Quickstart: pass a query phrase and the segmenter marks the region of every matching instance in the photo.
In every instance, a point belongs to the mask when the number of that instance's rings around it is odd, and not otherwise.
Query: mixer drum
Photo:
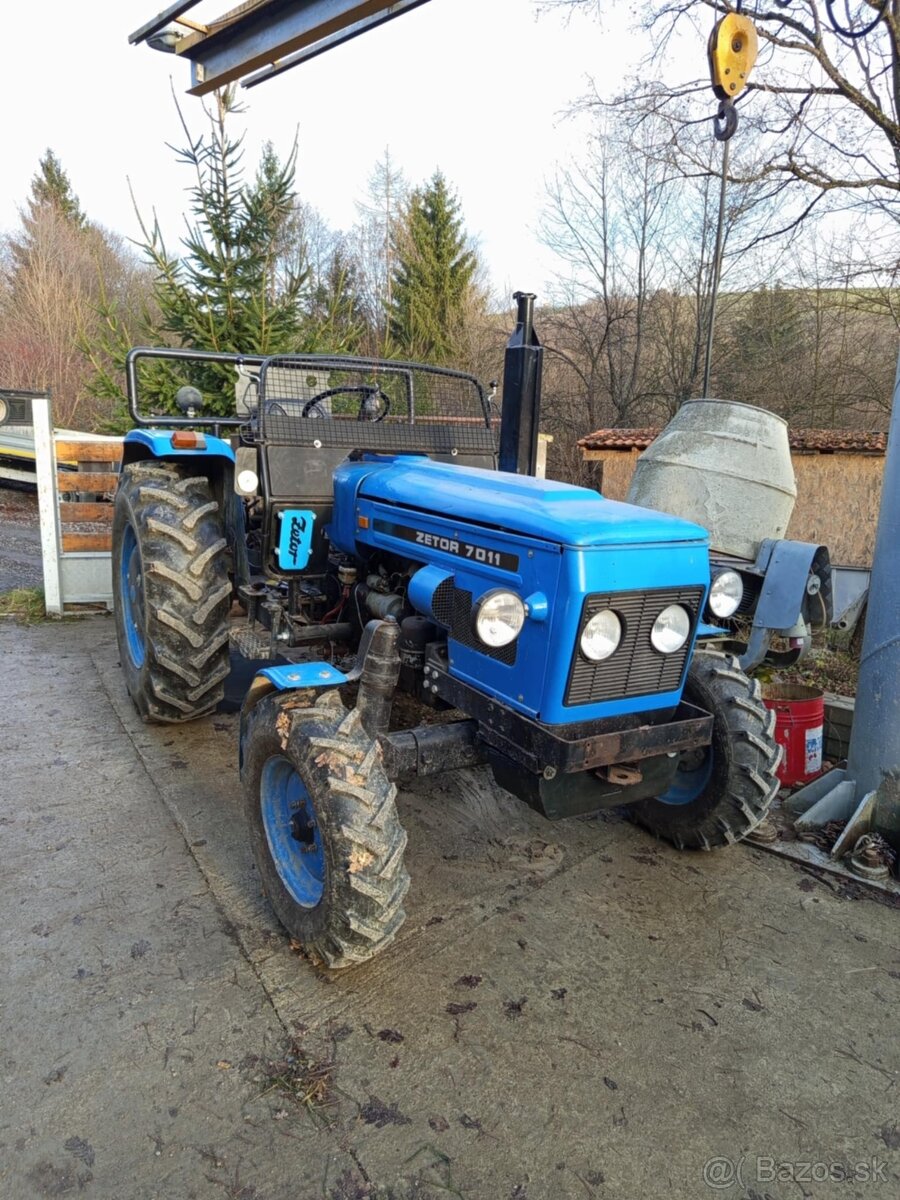
[[[796,499],[796,487],[785,420],[752,405],[713,399],[687,401],[639,459],[626,499],[631,503],[675,515],[704,526],[709,532],[712,550],[753,560],[763,538],[784,538]]]

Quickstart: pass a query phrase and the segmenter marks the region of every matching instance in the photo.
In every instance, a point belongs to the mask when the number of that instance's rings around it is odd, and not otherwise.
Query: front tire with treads
[[[364,732],[356,709],[346,710],[334,691],[315,699],[312,693],[284,693],[265,696],[248,712],[241,745],[242,788],[253,853],[267,898],[280,922],[313,961],[335,970],[364,962],[388,946],[406,917],[402,905],[410,882],[403,860],[407,839],[395,806],[396,789],[384,772],[380,746]]]
[[[120,658],[130,696],[142,718],[150,723],[183,722],[212,712],[222,697],[229,666],[227,619],[231,600],[231,586],[227,571],[223,516],[206,477],[196,474],[196,466],[154,461],[126,465],[122,470],[115,500],[112,545],[112,569],[115,619]]]
[[[775,714],[764,707],[758,683],[744,674],[734,656],[711,650],[697,650],[691,663],[684,693],[686,700],[712,714],[714,721],[711,745],[682,754],[676,780],[663,796],[634,803],[627,811],[638,823],[682,849],[711,849],[739,842],[763,820],[779,787],[776,773],[782,749],[774,739]]]

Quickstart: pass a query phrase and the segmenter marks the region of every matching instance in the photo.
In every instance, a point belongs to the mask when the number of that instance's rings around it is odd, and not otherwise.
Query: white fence
[[[103,604],[112,608],[111,547],[112,503],[121,457],[121,439],[53,430],[50,400],[42,396],[32,401],[35,458],[46,612],[60,616],[72,605]]]

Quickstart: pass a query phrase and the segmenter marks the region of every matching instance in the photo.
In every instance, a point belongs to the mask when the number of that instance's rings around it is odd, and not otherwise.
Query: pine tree
[[[465,233],[458,201],[441,172],[437,171],[427,184],[413,191],[406,208],[402,224],[395,236],[395,256],[389,329],[397,350],[403,356],[439,364],[451,363],[473,301],[479,299],[475,281],[479,263]]]
[[[22,233],[8,240],[13,292],[15,291],[15,276],[27,271],[42,230],[57,224],[64,233],[91,229],[90,228],[67,174],[53,151],[48,148],[39,163],[39,169],[31,180],[30,191],[25,207],[20,213]]]
[[[37,210],[45,206],[52,206],[66,219],[78,227],[84,227],[86,220],[67,174],[52,149],[48,148],[39,163],[39,169],[33,178],[31,184],[31,195],[28,201],[29,214],[33,219]]]
[[[250,184],[244,184],[242,138],[232,138],[227,118],[240,111],[232,87],[217,93],[208,131],[195,139],[181,119],[189,144],[177,152],[178,160],[194,169],[195,183],[189,191],[190,222],[179,256],[169,254],[157,222],[149,228],[142,222],[144,242],[141,248],[155,276],[152,306],[145,311],[138,328],[126,329],[109,317],[109,344],[97,354],[85,347],[96,365],[105,350],[120,370],[130,344],[167,342],[176,346],[222,352],[267,355],[320,349],[317,329],[305,310],[309,275],[302,257],[299,263],[284,249],[295,207],[296,145],[283,163],[269,144],[264,148],[257,173]],[[204,394],[206,411],[227,415],[234,410],[234,373],[223,366],[196,367],[182,373],[174,388],[171,367],[155,364],[148,368],[141,389],[156,411],[171,411],[172,395],[186,374]],[[120,380],[112,373],[99,371],[97,389],[109,399],[121,398]]]
[[[296,147],[282,164],[270,146],[265,148],[258,173],[250,186],[244,186],[242,168],[242,139],[231,138],[226,118],[238,110],[231,87],[218,95],[209,135],[193,141],[179,153],[180,160],[195,169],[196,181],[189,193],[193,221],[182,243],[184,253],[176,258],[168,254],[157,225],[142,247],[157,273],[156,297],[162,318],[162,329],[183,346],[226,352],[270,354],[295,350],[302,336],[301,304],[307,271],[289,271],[280,278],[275,274],[283,231],[293,209]]]

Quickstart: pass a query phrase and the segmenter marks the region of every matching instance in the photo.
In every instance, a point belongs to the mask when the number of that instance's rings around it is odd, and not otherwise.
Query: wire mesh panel
[[[308,445],[391,452],[416,451],[443,453],[495,453],[496,438],[484,389],[476,378],[459,372],[417,364],[379,360],[309,356],[280,356],[267,359],[260,372],[258,426],[260,442],[277,444]]]

